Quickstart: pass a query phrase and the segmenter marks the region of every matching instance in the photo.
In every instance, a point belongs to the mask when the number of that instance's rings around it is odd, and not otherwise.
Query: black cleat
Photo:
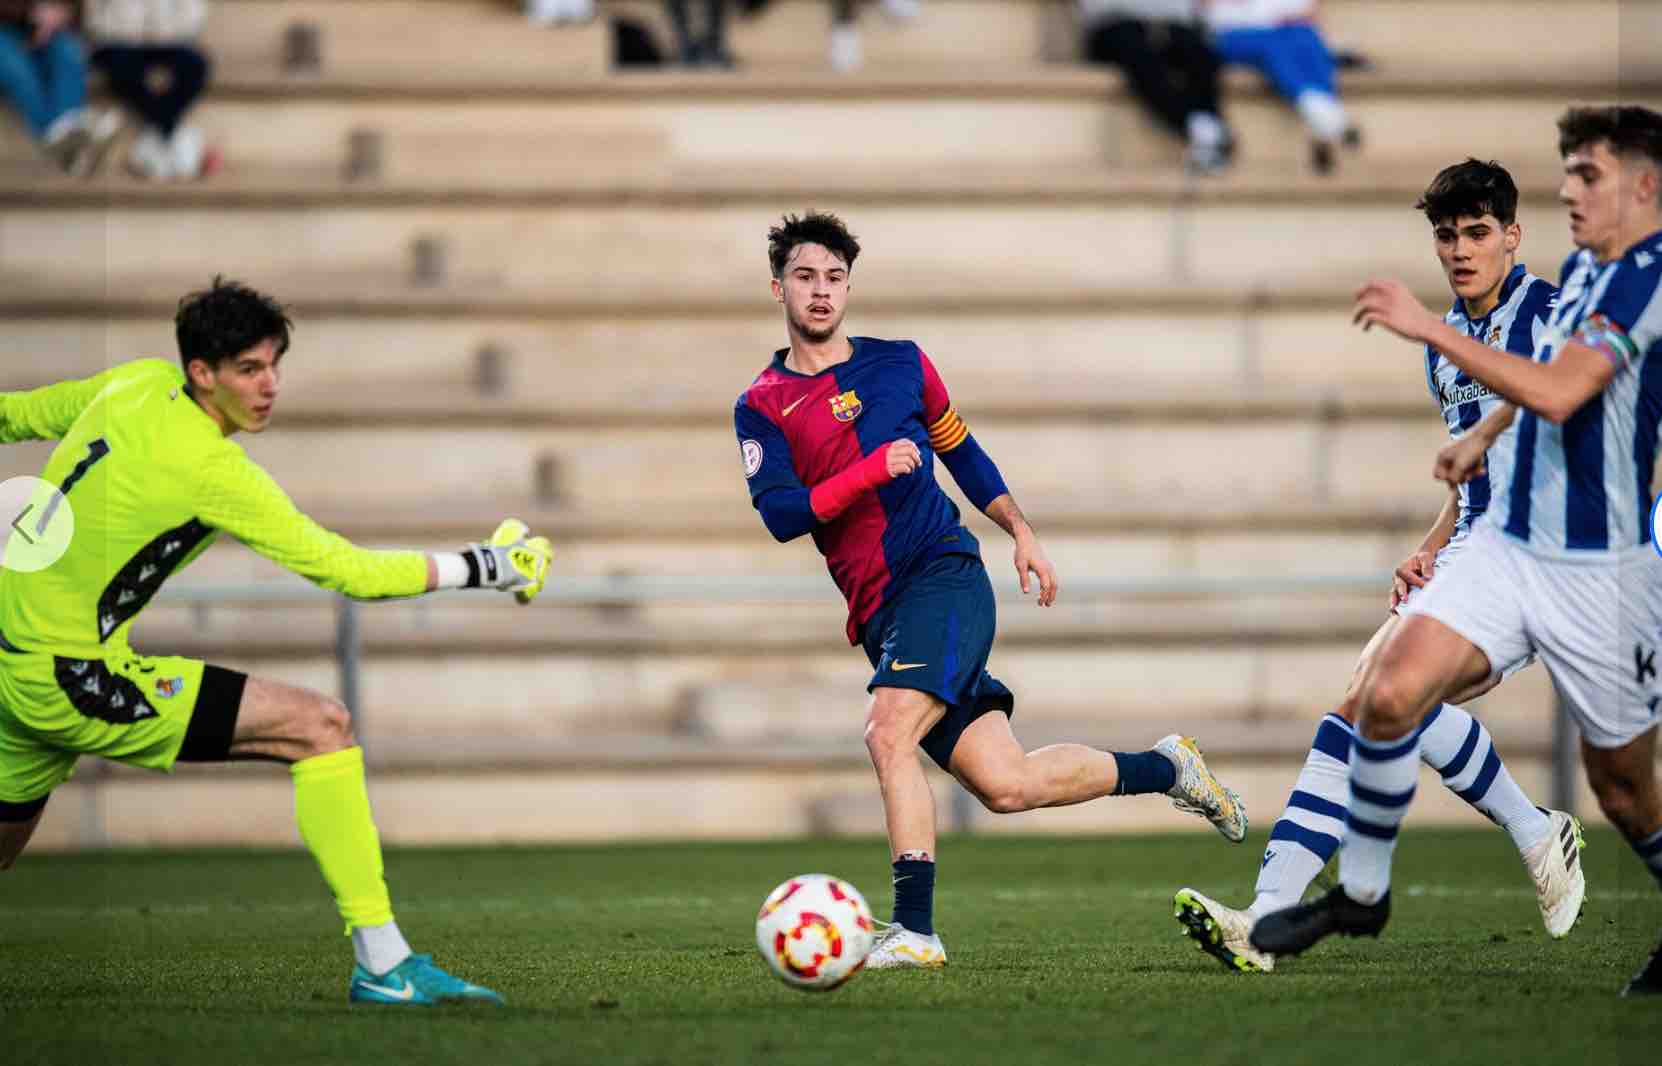
[[[1336,163],[1334,146],[1332,142],[1316,140],[1311,143],[1311,152],[1310,156],[1312,169],[1317,175],[1328,176],[1334,172]]]
[[[1630,980],[1621,993],[1621,997],[1633,997],[1662,995],[1662,943],[1660,943],[1645,966]]]
[[[1351,900],[1340,885],[1321,898],[1266,915],[1254,925],[1249,940],[1254,948],[1278,956],[1299,954],[1327,936],[1334,934],[1378,937],[1388,921],[1390,910],[1390,896],[1388,892],[1375,904],[1364,904]]]

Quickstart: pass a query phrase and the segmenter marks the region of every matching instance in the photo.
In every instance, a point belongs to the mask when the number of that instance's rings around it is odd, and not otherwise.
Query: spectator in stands
[[[119,130],[119,117],[110,114],[98,115],[86,107],[86,61],[82,41],[73,31],[80,5],[56,0],[0,0],[0,89],[20,113],[30,133],[56,165],[75,176],[88,176],[96,170],[110,141]]]
[[[136,175],[149,180],[192,180],[218,168],[219,154],[207,148],[201,130],[182,124],[182,117],[205,88],[210,62],[194,43],[206,16],[206,0],[91,0],[86,6],[86,26],[96,45],[91,62],[106,75],[111,93],[143,123],[129,151],[127,166]]]
[[[1335,58],[1315,24],[1317,0],[1206,0],[1207,17],[1214,34],[1214,44],[1226,64],[1244,65],[1259,70],[1302,117],[1312,137],[1311,162],[1319,174],[1333,170],[1336,144],[1358,147],[1361,138],[1338,96]]]
[[[525,0],[524,8],[527,16],[532,22],[542,25],[587,22],[595,16],[594,0]]]
[[[677,40],[681,64],[690,67],[709,67],[730,69],[736,66],[726,41],[727,0],[703,0],[698,6],[699,24],[695,26],[691,0],[666,0],[666,6]]]
[[[1199,0],[1078,0],[1087,56],[1091,62],[1121,66],[1133,93],[1161,126],[1187,142],[1189,170],[1201,174],[1218,172],[1229,164],[1234,150],[1234,136],[1222,117],[1219,94],[1219,57],[1207,41],[1199,10]]]
[[[857,27],[857,0],[832,0],[832,25],[829,44],[829,55],[832,68],[840,73],[848,73],[858,69],[863,64],[863,53]],[[882,8],[889,18],[898,22],[915,20],[921,9],[920,0],[882,0]]]

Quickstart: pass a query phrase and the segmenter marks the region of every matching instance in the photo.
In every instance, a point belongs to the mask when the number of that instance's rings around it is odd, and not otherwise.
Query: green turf
[[[1662,1002],[1620,1000],[1614,994],[1662,933],[1662,898],[1633,855],[1608,831],[1589,834],[1590,903],[1583,923],[1566,943],[1546,939],[1517,857],[1501,833],[1410,831],[1399,850],[1396,917],[1382,942],[1329,942],[1268,976],[1231,975],[1180,937],[1169,896],[1185,883],[1235,902],[1249,894],[1263,838],[1233,848],[1212,837],[945,840],[937,915],[952,961],[945,972],[864,973],[835,994],[801,994],[773,980],[753,949],[752,918],[765,893],[789,874],[823,870],[853,880],[887,916],[887,854],[874,840],[588,848],[393,851],[387,865],[401,924],[419,949],[509,998],[508,1010],[348,1008],[344,998],[351,957],[315,871],[304,853],[217,852],[26,857],[0,880],[0,1063],[57,1063],[527,1063],[1010,1063],[1318,1063],[1328,1066],[1422,1063],[1658,1063],[1662,1058]]]

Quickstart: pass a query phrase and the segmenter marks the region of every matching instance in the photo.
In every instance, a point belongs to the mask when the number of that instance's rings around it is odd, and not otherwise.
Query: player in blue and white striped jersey
[[[1255,919],[1296,903],[1340,846],[1349,800],[1349,764],[1360,686],[1374,658],[1401,620],[1398,614],[1462,549],[1490,502],[1489,477],[1504,481],[1510,474],[1513,435],[1485,417],[1507,405],[1494,392],[1428,346],[1425,365],[1426,381],[1451,437],[1459,440],[1479,426],[1495,435],[1487,452],[1489,472],[1445,493],[1440,514],[1418,547],[1395,571],[1390,613],[1361,655],[1344,701],[1321,721],[1286,806],[1270,834],[1250,907],[1238,911],[1187,887],[1174,896],[1174,915],[1192,940],[1231,970],[1246,972],[1272,970],[1274,957],[1253,948],[1247,939]],[[1523,235],[1516,217],[1519,190],[1508,172],[1498,164],[1470,159],[1440,171],[1416,206],[1431,224],[1434,250],[1456,299],[1444,321],[1464,335],[1524,360],[1530,357],[1556,303],[1557,289],[1516,262]],[[1460,706],[1534,660],[1527,655],[1428,714],[1421,732],[1420,757],[1459,796],[1508,832],[1532,878],[1546,931],[1555,938],[1569,935],[1585,897],[1585,878],[1579,862],[1579,824],[1566,812],[1546,812],[1532,803],[1506,768],[1487,730]]]
[[[1662,884],[1662,794],[1655,767],[1662,688],[1656,659],[1662,647],[1662,551],[1651,548],[1652,482],[1662,428],[1662,114],[1634,106],[1571,109],[1558,123],[1566,177],[1561,192],[1579,251],[1566,263],[1560,300],[1530,362],[1506,358],[1437,320],[1398,282],[1372,282],[1359,292],[1356,320],[1435,347],[1444,357],[1524,410],[1518,415],[1515,464],[1461,556],[1412,604],[1363,685],[1340,886],[1319,902],[1269,914],[1255,925],[1250,942],[1263,950],[1295,954],[1331,933],[1378,935],[1388,918],[1391,851],[1417,777],[1418,722],[1446,695],[1493,676],[1500,665],[1537,652],[1582,733],[1583,761],[1601,808]],[[1661,946],[1624,994],[1662,994]],[[1458,458],[1448,463],[1455,479],[1471,464]]]

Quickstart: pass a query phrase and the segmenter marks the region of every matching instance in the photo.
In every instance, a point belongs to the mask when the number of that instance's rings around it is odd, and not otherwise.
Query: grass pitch
[[[344,993],[352,960],[324,888],[305,853],[219,852],[28,856],[0,880],[0,1058],[10,1064],[472,1063],[851,1064],[1318,1063],[1322,1066],[1427,1063],[1656,1063],[1662,1060],[1662,1002],[1619,1000],[1614,994],[1662,935],[1662,895],[1614,833],[1589,833],[1590,906],[1570,940],[1552,943],[1542,933],[1527,880],[1509,842],[1498,831],[1408,831],[1398,849],[1396,916],[1381,942],[1329,941],[1270,975],[1232,975],[1181,938],[1169,897],[1185,883],[1235,904],[1248,899],[1264,838],[1234,848],[1211,836],[1090,839],[949,839],[943,842],[937,920],[952,961],[944,972],[865,973],[834,994],[801,994],[774,980],[754,951],[752,921],[765,892],[792,873],[831,871],[863,888],[880,916],[888,915],[886,850],[877,840],[578,848],[392,851],[387,867],[400,922],[413,943],[451,969],[502,991],[507,1010],[348,1008]]]

